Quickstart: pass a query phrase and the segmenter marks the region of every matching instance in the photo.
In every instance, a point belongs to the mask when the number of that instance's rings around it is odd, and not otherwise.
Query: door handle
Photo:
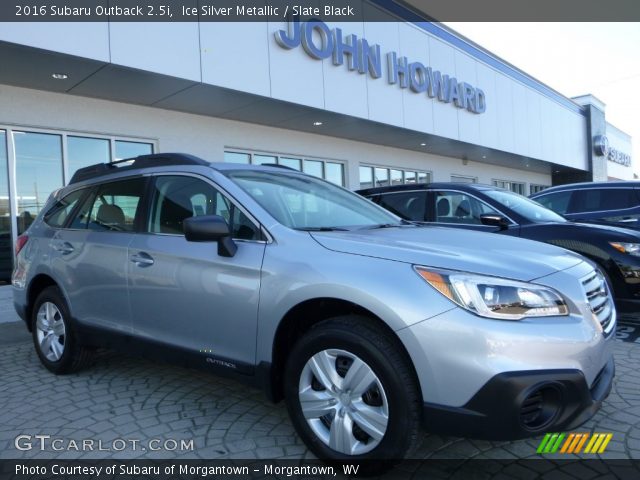
[[[58,243],[54,243],[53,246],[54,250],[61,253],[61,254],[66,255],[72,253],[74,250],[74,248],[70,243],[66,242],[62,242]]]
[[[154,261],[152,257],[146,253],[140,252],[137,254],[131,255],[130,260],[138,266],[143,267],[154,265]]]
[[[619,221],[622,223],[626,223],[635,222],[638,220],[634,218],[624,218]]]

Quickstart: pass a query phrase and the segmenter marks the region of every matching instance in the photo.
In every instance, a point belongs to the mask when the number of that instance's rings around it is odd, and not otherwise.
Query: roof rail
[[[109,163],[101,163],[82,168],[76,171],[69,182],[71,184],[123,170],[132,170],[157,166],[186,165],[199,165],[208,166],[210,163],[200,158],[188,154],[178,153],[160,153],[156,154],[141,155],[133,158],[119,160]]]

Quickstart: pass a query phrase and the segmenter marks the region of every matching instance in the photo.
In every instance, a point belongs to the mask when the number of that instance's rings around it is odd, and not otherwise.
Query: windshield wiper
[[[343,231],[350,231],[346,228],[336,227],[327,226],[325,227],[306,227],[294,228],[294,230],[302,231],[317,232]]]
[[[416,225],[415,223],[410,221],[404,220],[403,220],[399,223],[388,223],[372,225],[365,228],[370,229],[376,229],[393,228],[400,227],[408,225]]]

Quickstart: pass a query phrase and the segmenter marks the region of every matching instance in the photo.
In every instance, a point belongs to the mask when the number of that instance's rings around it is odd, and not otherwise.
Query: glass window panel
[[[118,140],[115,143],[115,156],[116,160],[118,160],[136,157],[140,155],[150,154],[153,153],[153,148],[152,144],[139,142],[134,142]]]
[[[530,194],[532,195],[541,191],[547,188],[549,188],[549,186],[545,185],[541,185],[531,184],[530,187]]]
[[[226,197],[209,184],[201,180],[190,177],[178,176],[161,176],[156,181],[149,224],[149,232],[183,235],[183,228],[184,220],[192,216],[211,215],[220,215],[228,222],[233,238],[249,240],[256,240],[260,238],[259,229]]]
[[[344,168],[343,164],[330,162],[325,162],[325,177],[328,181],[341,186],[344,186]]]
[[[403,184],[403,172],[400,170],[391,169],[393,170],[390,170],[390,175],[391,185],[398,185]]]
[[[138,213],[138,207],[146,185],[146,180],[142,178],[107,183],[99,187],[99,191],[89,217],[88,230],[103,231],[128,232],[135,230],[135,223]]]
[[[634,207],[638,205],[638,201],[634,189],[628,189],[612,188],[610,189],[589,189],[576,191],[572,211],[579,212],[606,211]]]
[[[474,225],[481,225],[482,223],[480,216],[484,214],[489,214],[498,215],[499,213],[490,206],[474,197],[468,195],[461,192],[447,191],[435,191],[437,222],[444,223],[448,223]]]
[[[86,197],[83,203],[75,214],[68,228],[73,229],[88,229],[88,223],[90,219],[90,215],[97,191],[97,187],[88,195]]]
[[[511,191],[512,191],[521,195],[524,195],[525,189],[525,184],[523,183],[512,182],[510,186]]]
[[[400,192],[381,195],[380,200],[380,205],[402,218],[413,221],[425,221],[426,207],[426,199],[427,191],[421,191],[419,192],[413,191],[411,192]]]
[[[0,280],[9,281],[12,269],[12,245],[11,224],[8,180],[8,171],[7,152],[6,135],[6,131],[0,131]]]
[[[109,163],[111,159],[110,148],[110,141],[106,139],[91,138],[85,137],[67,136],[67,147],[69,180],[78,169],[99,163]]]
[[[405,171],[405,183],[410,184],[412,184],[416,183],[417,179],[417,172],[411,171]]]
[[[268,164],[276,164],[277,160],[275,156],[261,155],[253,155],[253,164],[257,165]]]
[[[377,187],[384,186],[388,186],[389,184],[389,176],[388,169],[384,168],[376,168],[374,169],[375,179],[375,186]]]
[[[314,160],[304,160],[304,172],[311,175],[321,178],[323,178],[323,162]]]
[[[361,166],[359,167],[360,187],[362,189],[369,188],[373,187],[373,171],[372,167]]]
[[[451,182],[460,183],[473,183],[477,182],[475,177],[470,177],[454,175],[451,175]]]
[[[60,135],[25,132],[14,132],[14,141],[16,156],[16,170],[18,210],[18,234],[22,234],[31,224],[53,191],[62,186],[62,148]]]
[[[56,228],[62,228],[66,222],[69,215],[88,189],[80,189],[82,190],[77,190],[67,195],[63,198],[57,201],[44,215],[44,221],[49,225]]]
[[[299,159],[293,158],[281,157],[279,160],[279,164],[292,168],[296,170],[301,171],[302,167],[301,166],[301,160]]]
[[[426,172],[418,172],[418,183],[428,183],[429,181],[429,174]]]
[[[233,152],[224,152],[224,162],[235,163],[246,164],[250,164],[250,155],[245,153]]]

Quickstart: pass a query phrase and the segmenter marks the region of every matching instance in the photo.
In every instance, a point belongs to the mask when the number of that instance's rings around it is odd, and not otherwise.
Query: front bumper
[[[429,432],[492,440],[508,440],[528,437],[547,431],[562,431],[571,430],[578,427],[594,415],[610,392],[615,372],[614,360],[612,356],[605,366],[599,373],[590,388],[582,372],[578,370],[522,371],[497,374],[462,407],[451,407],[428,403],[424,404],[423,416],[424,426]]]

